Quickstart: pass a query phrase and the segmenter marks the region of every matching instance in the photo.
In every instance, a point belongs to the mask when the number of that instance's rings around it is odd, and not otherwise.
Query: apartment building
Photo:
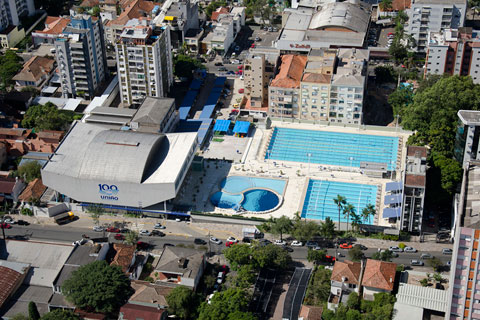
[[[270,114],[274,116],[287,116],[303,120],[320,121],[320,120],[341,123],[358,124],[362,123],[363,103],[366,85],[366,72],[369,55],[368,50],[354,49],[313,49],[309,54],[302,70],[300,64],[284,64],[283,59],[280,71],[270,85],[270,95],[274,94],[274,99],[269,101]],[[292,106],[291,114],[277,113],[272,110],[279,112],[283,101],[274,100],[279,98],[275,83],[294,86],[286,90],[280,90],[283,94],[292,92],[292,99],[296,98],[298,103]],[[299,74],[300,83],[296,89],[297,83],[293,79]],[[291,58],[286,58],[285,62],[290,62]],[[282,68],[290,71],[282,73]]]
[[[400,224],[403,231],[419,234],[422,229],[423,211],[425,194],[427,162],[427,148],[416,146],[407,146],[406,169],[404,179],[404,187],[403,192],[404,196],[403,211]]]
[[[204,38],[203,43],[207,50],[216,50],[220,55],[225,55],[234,42],[235,39],[241,29],[245,24],[245,7],[235,7],[230,12],[224,13],[224,11],[218,11],[216,17],[216,21],[213,26],[213,30]]]
[[[480,83],[480,31],[469,28],[460,28],[458,29],[449,29],[436,33],[430,33],[427,47],[427,51],[425,65],[425,75],[432,74],[441,75],[445,73],[453,75],[471,76],[474,83]]]
[[[180,48],[185,40],[185,36],[189,30],[199,29],[199,24],[198,1],[182,0],[179,1],[174,1],[167,10],[162,24],[170,26],[170,33],[171,43],[173,48]]]
[[[35,14],[35,8],[33,0],[0,0],[0,31],[6,29],[10,25],[16,26],[20,25],[20,18],[23,16],[31,16]]]
[[[412,0],[411,7],[406,10],[409,19],[405,26],[405,32],[413,36],[417,44],[417,51],[424,52],[427,50],[428,42],[428,32],[439,32],[448,29],[456,29],[464,26],[466,14],[467,4],[467,0]]]
[[[277,76],[270,82],[269,89],[269,93],[268,114],[275,117],[288,118],[297,118],[299,113],[300,88],[303,71],[307,63],[307,56],[301,55],[283,55],[281,59],[282,61]]]
[[[86,15],[77,15],[71,17],[70,23],[64,28],[62,32],[56,39],[54,43],[56,50],[56,57],[63,95],[66,98],[70,98],[80,96],[88,99],[92,99],[97,89],[106,78],[107,69],[103,31],[103,27],[99,19]]]
[[[450,291],[447,308],[446,319],[456,320],[459,319],[480,319],[480,294],[478,294],[480,287],[480,272],[479,265],[478,250],[480,239],[480,230],[464,227],[460,227],[455,237],[450,274],[449,291]]]
[[[173,75],[172,54],[170,38],[169,26],[157,27],[151,25],[149,19],[133,19],[128,21],[115,45],[121,97],[121,101],[124,106],[132,106],[136,107],[140,106],[146,96],[159,97],[165,97],[173,83]]]

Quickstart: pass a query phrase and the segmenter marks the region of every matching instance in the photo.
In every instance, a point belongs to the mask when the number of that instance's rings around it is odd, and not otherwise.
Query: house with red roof
[[[337,260],[334,265],[331,277],[331,290],[328,302],[328,308],[332,310],[336,308],[340,302],[346,302],[350,293],[354,292],[359,293],[362,273],[362,262],[355,262],[347,260],[343,261],[339,261]]]
[[[391,293],[393,290],[395,280],[396,270],[396,264],[391,262],[387,262],[376,260],[371,259],[367,259],[367,261],[363,275],[361,284],[363,287],[363,299],[374,301],[374,294],[383,292],[387,293]]]
[[[62,17],[47,16],[47,17],[44,23],[44,30],[39,30],[32,32],[32,40],[34,45],[37,46],[43,43],[45,43],[53,45],[56,38],[62,33],[64,28],[70,23],[71,19]]]
[[[148,306],[144,306],[135,304],[128,303],[121,307],[118,319],[121,320],[136,320],[140,319],[157,320],[162,320],[167,319],[168,313],[166,309],[161,309],[153,307]]]

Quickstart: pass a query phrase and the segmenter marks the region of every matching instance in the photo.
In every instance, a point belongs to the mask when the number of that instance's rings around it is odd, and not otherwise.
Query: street
[[[75,241],[81,239],[84,233],[90,238],[99,238],[104,236],[103,232],[95,232],[90,229],[78,228],[67,226],[34,225],[24,226],[14,225],[11,229],[5,229],[6,236],[11,238],[15,236],[25,237],[25,239],[37,241],[56,241],[70,244]],[[140,240],[149,244],[155,249],[160,249],[166,244],[176,245],[180,244],[189,245],[193,245],[194,237],[165,235],[165,237],[151,236],[144,237],[140,236]],[[420,251],[416,253],[399,253],[399,257],[393,258],[392,262],[399,264],[410,265],[411,259],[421,260],[419,256],[423,253],[429,253],[441,260],[445,264],[452,259],[450,255],[443,255],[441,251]],[[308,247],[304,246],[302,247],[292,247],[293,251],[291,255],[294,260],[306,260]],[[218,245],[210,243],[212,252],[221,253],[225,246],[225,239],[221,239],[223,244]],[[339,257],[339,260],[349,259],[348,250],[344,249],[336,250],[345,257]],[[370,257],[378,250],[375,248],[369,248],[364,251],[365,257]],[[109,238],[111,242],[118,242],[113,239],[114,234],[105,232],[105,236]],[[327,249],[328,255],[335,256],[335,249]],[[208,242],[208,237],[198,237]],[[428,265],[427,260],[424,260],[426,266]],[[424,270],[428,267],[418,268]]]

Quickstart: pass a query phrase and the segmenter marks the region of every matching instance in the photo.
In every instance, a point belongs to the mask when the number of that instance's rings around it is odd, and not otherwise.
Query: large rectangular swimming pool
[[[284,161],[290,161],[342,166],[359,167],[361,162],[370,162],[387,164],[388,170],[395,170],[399,143],[398,137],[393,137],[359,134],[284,128],[275,127],[266,154],[266,159],[270,159]]]
[[[310,179],[307,189],[301,215],[303,218],[324,220],[329,216],[334,222],[338,221],[338,208],[333,199],[340,195],[346,198],[346,201],[354,206],[357,214],[361,214],[362,210],[369,204],[376,206],[377,190],[377,186],[373,185],[350,183]],[[348,220],[341,215],[341,221],[345,222]],[[372,217],[367,221],[363,222],[368,224],[372,222]]]

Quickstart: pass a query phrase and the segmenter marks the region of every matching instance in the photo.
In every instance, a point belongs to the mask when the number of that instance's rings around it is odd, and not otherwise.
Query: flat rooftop
[[[480,124],[480,111],[463,110],[459,110],[457,114],[464,125],[468,125],[479,126]]]

